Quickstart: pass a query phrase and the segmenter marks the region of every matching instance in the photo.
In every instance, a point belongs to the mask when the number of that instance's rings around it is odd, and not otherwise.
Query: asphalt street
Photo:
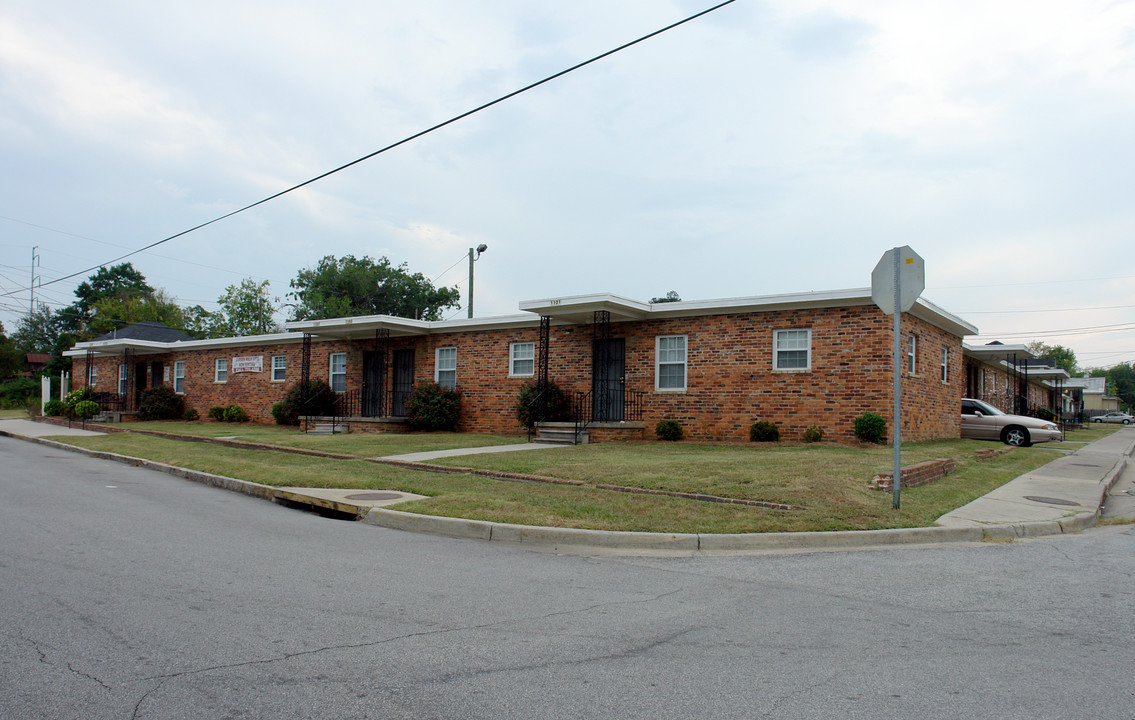
[[[21,718],[958,718],[1134,717],[1135,527],[1122,525],[1036,540],[864,551],[679,558],[585,557],[532,552],[504,544],[433,537],[321,517],[146,470],[0,437],[0,690],[0,717]]]

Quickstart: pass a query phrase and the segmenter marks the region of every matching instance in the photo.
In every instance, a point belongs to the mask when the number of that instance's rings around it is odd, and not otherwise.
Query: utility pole
[[[29,321],[34,313],[34,291],[36,283],[36,267],[39,263],[39,257],[36,251],[39,246],[33,246],[32,250],[31,273],[29,288],[29,311],[28,315]]]
[[[487,248],[487,245],[482,243],[475,248],[469,248],[469,266],[468,289],[468,307],[467,318],[473,318],[473,295],[474,273],[474,263]]]

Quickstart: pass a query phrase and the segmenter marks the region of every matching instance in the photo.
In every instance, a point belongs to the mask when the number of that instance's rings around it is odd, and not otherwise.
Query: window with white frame
[[[454,347],[436,348],[435,361],[435,381],[442,387],[448,389],[456,389],[456,365],[457,349]]]
[[[271,380],[274,382],[286,381],[286,356],[272,356],[272,371]]]
[[[917,350],[917,336],[911,333],[908,337],[907,364],[908,365],[907,369],[908,373],[912,375],[916,374],[917,364],[916,366]]]
[[[119,364],[118,369],[118,393],[121,395],[125,395],[127,391],[127,366],[124,364]]]
[[[219,358],[215,360],[215,370],[214,381],[217,383],[223,383],[227,382],[228,368],[228,358]]]
[[[948,382],[949,355],[949,351],[948,347],[943,346],[942,350],[941,371],[941,381],[944,383]]]
[[[773,369],[778,370],[810,370],[811,358],[811,329],[792,329],[790,330],[778,330],[774,332],[774,354]]]
[[[98,370],[97,366],[92,363],[89,367],[88,385],[93,388],[97,383],[97,370]]]
[[[687,335],[676,335],[672,336],[656,336],[656,390],[685,390],[687,378]]]
[[[332,353],[329,357],[329,365],[330,369],[329,382],[332,390],[336,392],[345,392],[346,388],[346,379],[347,357],[346,353]]]
[[[173,387],[176,394],[184,394],[185,361],[175,361],[173,369]]]
[[[509,376],[516,377],[523,377],[534,375],[535,342],[515,342],[510,344],[510,355]]]

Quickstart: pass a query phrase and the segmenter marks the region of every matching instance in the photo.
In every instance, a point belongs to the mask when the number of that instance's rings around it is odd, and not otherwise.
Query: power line
[[[129,249],[129,246],[110,242],[30,222],[7,216],[0,215],[0,219],[75,238],[89,241],[113,247]],[[239,275],[246,274],[233,270],[155,253],[147,253],[153,257],[196,266],[207,269]],[[245,275],[257,279],[270,279],[259,276]]]
[[[586,66],[731,4],[737,0],[725,0],[716,5],[586,60],[451,118],[336,168],[250,204],[105,262],[46,283],[50,284],[88,273],[106,265],[112,264],[246,211],[290,193],[438,130]],[[0,295],[9,295],[29,289],[25,288]]]

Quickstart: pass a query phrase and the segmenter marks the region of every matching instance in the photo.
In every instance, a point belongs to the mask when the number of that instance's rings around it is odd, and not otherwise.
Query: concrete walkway
[[[488,446],[473,448],[462,448],[438,451],[430,451],[387,456],[382,456],[382,460],[395,460],[407,462],[425,462],[436,459],[459,456],[496,453],[517,452],[564,447],[568,446],[552,443],[526,442],[514,444]]]
[[[23,419],[0,419],[0,431],[11,436],[33,437],[56,436],[87,436],[104,435],[105,433],[82,429],[77,423],[75,427],[60,426],[48,423],[41,423]]]

